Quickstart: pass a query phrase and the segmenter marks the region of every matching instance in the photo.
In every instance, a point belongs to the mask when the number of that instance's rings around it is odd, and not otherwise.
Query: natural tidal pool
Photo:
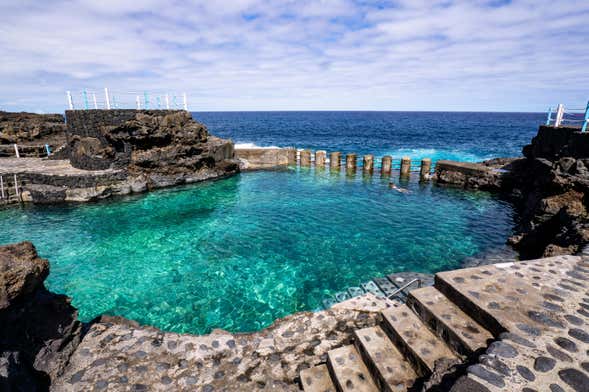
[[[47,282],[48,289],[70,296],[85,322],[102,313],[124,316],[172,332],[205,333],[216,327],[232,331],[252,331],[270,325],[275,319],[297,311],[318,309],[326,296],[385,273],[404,271],[432,272],[459,267],[465,258],[502,246],[512,230],[515,214],[510,205],[486,193],[469,192],[421,184],[415,179],[400,185],[411,190],[407,195],[387,188],[388,181],[378,177],[349,176],[322,170],[292,168],[288,170],[244,173],[231,178],[83,205],[29,206],[0,209],[0,244],[28,240],[35,244],[41,256],[50,259],[51,272]]]

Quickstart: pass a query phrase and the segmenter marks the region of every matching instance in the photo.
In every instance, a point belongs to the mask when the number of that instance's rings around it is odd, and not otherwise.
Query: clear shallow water
[[[9,230],[0,231],[0,244],[31,239],[41,255],[51,260],[51,271],[47,284],[50,289],[71,296],[83,320],[89,320],[102,313],[120,315],[170,331],[205,333],[216,327],[234,331],[251,331],[267,326],[275,319],[297,311],[317,309],[324,297],[375,276],[398,271],[434,272],[459,266],[464,258],[503,244],[512,227],[514,214],[510,206],[484,193],[471,193],[419,184],[415,179],[404,185],[412,191],[408,195],[387,189],[387,182],[377,176],[368,178],[304,169],[286,171],[247,173],[223,180],[86,205],[30,206],[0,210],[0,223]]]
[[[497,157],[520,156],[522,147],[536,134],[538,125],[545,121],[545,114],[539,113],[397,112],[195,112],[192,117],[205,123],[213,134],[232,139],[237,143],[252,143],[262,146],[294,146],[302,148],[334,150],[364,154],[371,153],[378,157],[389,154],[398,159],[402,156],[409,156],[413,159],[428,157],[435,161],[439,159],[450,159],[464,161],[477,161]]]

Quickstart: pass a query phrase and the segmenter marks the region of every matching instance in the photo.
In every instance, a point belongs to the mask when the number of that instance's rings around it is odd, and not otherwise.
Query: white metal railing
[[[589,101],[585,108],[571,108],[567,107],[563,104],[559,104],[554,108],[548,108],[546,124],[548,126],[552,125],[556,128],[563,125],[576,126],[580,126],[583,133],[587,130],[589,122]]]
[[[67,103],[67,107],[72,110],[120,109],[124,108],[145,109],[179,109],[188,110],[187,93],[175,93],[156,91],[109,91],[108,87],[103,90],[89,90],[85,89],[79,92],[66,91]]]

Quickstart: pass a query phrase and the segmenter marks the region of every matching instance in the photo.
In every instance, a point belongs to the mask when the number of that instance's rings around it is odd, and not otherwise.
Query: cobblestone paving
[[[210,335],[198,336],[162,332],[154,328],[134,326],[114,321],[98,323],[92,326],[72,357],[69,365],[62,377],[51,387],[53,391],[107,390],[112,391],[170,391],[174,390],[201,391],[238,391],[271,390],[281,391],[300,390],[296,381],[301,370],[326,361],[328,351],[349,342],[354,330],[379,324],[381,310],[394,305],[391,301],[375,298],[369,293],[350,302],[340,304],[329,310],[313,313],[298,313],[280,320],[270,327],[259,332],[248,334],[233,334],[220,330],[214,330]]]
[[[483,268],[454,271],[440,274],[443,279],[453,282],[456,290],[467,300],[480,307],[479,311],[495,319],[496,323],[505,330],[480,358],[478,363],[469,367],[467,377],[481,384],[481,390],[498,391],[589,391],[589,292],[587,283],[589,279],[589,255],[580,257],[570,256],[555,257],[526,262],[499,264]]]

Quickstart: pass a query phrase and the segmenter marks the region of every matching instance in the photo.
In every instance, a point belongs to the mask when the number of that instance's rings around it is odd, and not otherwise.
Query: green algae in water
[[[409,182],[410,195],[388,189],[386,180],[303,169],[291,169],[287,171],[256,172],[246,173],[227,179],[86,205],[32,206],[0,210],[0,221],[5,229],[0,234],[0,244],[31,239],[42,256],[51,260],[51,272],[47,282],[48,289],[69,295],[85,322],[102,313],[119,315],[170,331],[205,333],[216,327],[232,331],[252,331],[268,326],[275,319],[297,311],[318,309],[325,296],[385,273],[404,271],[432,272],[459,267],[464,258],[503,244],[513,225],[514,213],[509,205],[485,193],[472,193]]]

